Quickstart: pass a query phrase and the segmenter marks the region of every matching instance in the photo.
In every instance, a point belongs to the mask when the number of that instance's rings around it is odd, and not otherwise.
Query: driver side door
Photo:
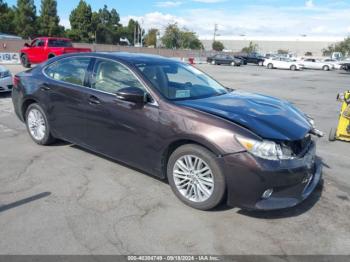
[[[142,169],[151,172],[160,160],[156,157],[158,154],[156,147],[158,138],[159,124],[158,119],[159,113],[159,109],[156,103],[135,104],[135,103],[117,99],[116,92],[122,88],[131,87],[141,88],[147,94],[147,89],[130,69],[124,65],[116,61],[105,59],[97,59],[91,73],[90,86],[88,97],[88,102],[89,106],[87,111],[86,128],[87,138],[85,143],[91,149],[115,159]]]

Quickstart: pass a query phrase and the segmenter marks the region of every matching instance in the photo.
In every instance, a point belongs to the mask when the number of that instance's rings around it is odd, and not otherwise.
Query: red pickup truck
[[[30,68],[31,64],[37,64],[45,61],[53,57],[69,53],[87,52],[91,52],[91,49],[87,48],[74,48],[70,39],[64,38],[44,37],[40,37],[35,39],[29,44],[26,43],[24,48],[20,49],[20,57],[21,63],[25,68]]]

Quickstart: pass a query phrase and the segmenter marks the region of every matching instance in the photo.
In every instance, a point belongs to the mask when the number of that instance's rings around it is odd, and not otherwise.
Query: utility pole
[[[214,27],[214,34],[213,39],[214,43],[216,40],[216,36],[218,36],[217,31],[218,33],[218,24],[215,24]]]
[[[135,45],[136,41],[135,43],[136,39],[136,26],[134,26],[134,39],[133,37],[134,43],[134,47]]]

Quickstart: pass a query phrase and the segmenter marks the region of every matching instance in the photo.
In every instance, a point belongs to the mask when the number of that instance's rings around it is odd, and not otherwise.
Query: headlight
[[[251,153],[256,156],[264,159],[273,160],[281,160],[292,159],[295,157],[291,156],[291,153],[287,154],[282,153],[286,151],[286,149],[282,150],[281,146],[278,144],[272,141],[266,140],[260,141],[252,139],[245,138],[240,136],[236,136],[236,138],[244,148],[245,148]]]
[[[0,78],[10,77],[8,76],[10,76],[10,72],[7,70],[8,71],[0,72]]]

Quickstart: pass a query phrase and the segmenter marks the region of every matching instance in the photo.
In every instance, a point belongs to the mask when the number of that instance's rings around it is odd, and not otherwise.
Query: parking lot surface
[[[143,173],[70,144],[62,142],[47,147],[35,145],[25,131],[25,127],[14,114],[10,95],[0,93],[0,254],[280,254],[350,254],[350,144],[343,142],[328,142],[327,137],[318,140],[318,154],[324,164],[324,183],[302,204],[292,209],[270,212],[249,212],[223,205],[215,210],[207,212],[199,211],[183,205],[173,194],[167,184]],[[266,94],[289,100],[314,118],[317,126],[327,134],[331,127],[336,127],[340,104],[335,100],[337,93],[350,89],[350,75],[339,71],[324,72],[307,70],[300,72],[280,70],[270,70],[256,66],[229,67],[225,66],[197,65],[202,69],[227,86],[237,89]],[[24,70],[19,66],[7,66],[13,72]]]

